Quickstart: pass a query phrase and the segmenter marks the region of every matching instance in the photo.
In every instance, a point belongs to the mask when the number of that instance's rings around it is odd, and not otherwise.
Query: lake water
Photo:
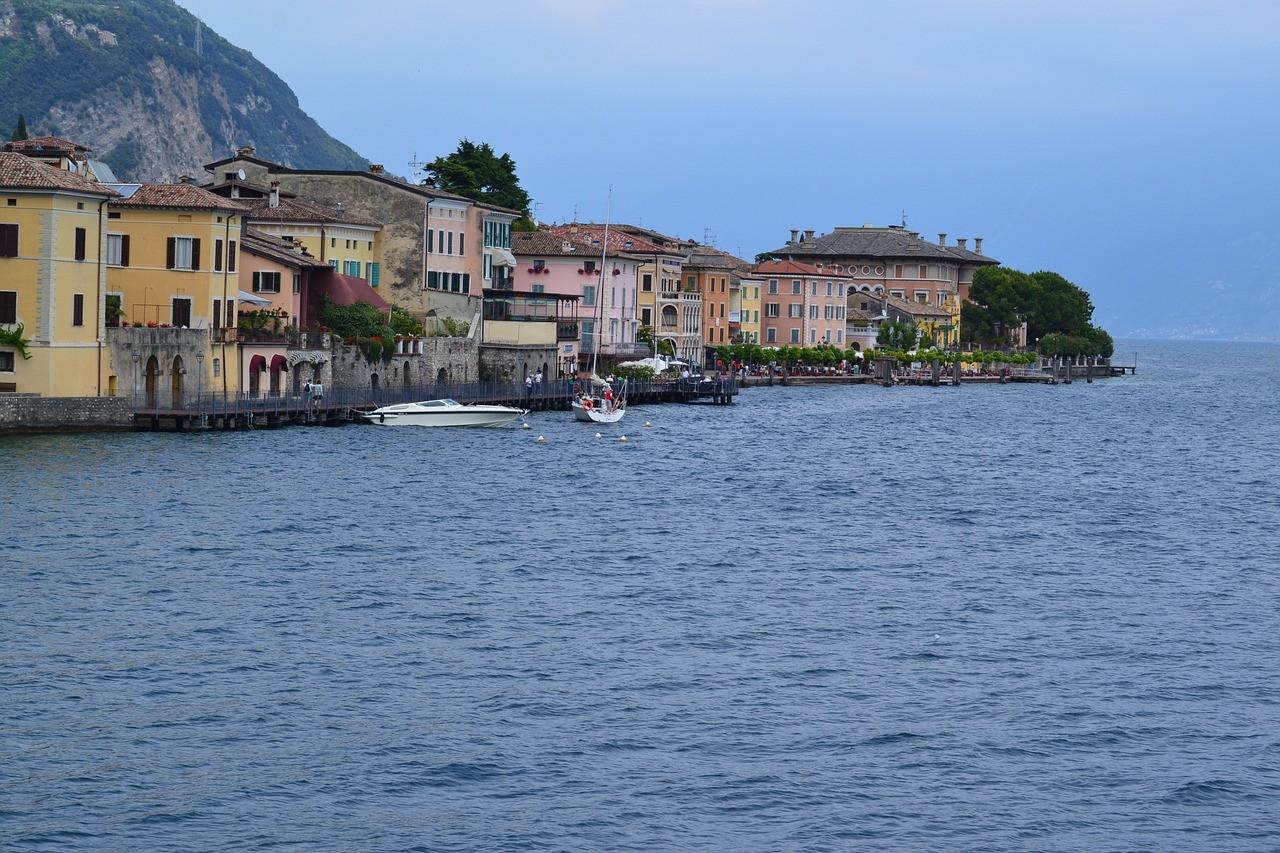
[[[579,424],[566,411],[530,414],[531,430],[435,431],[358,426],[194,435],[128,434],[0,438],[0,585],[0,848],[7,851],[808,850],[1277,850],[1280,841],[1280,346],[1121,341],[1118,361],[1140,360],[1136,376],[1073,385],[747,389],[734,406],[636,406],[614,427]]]

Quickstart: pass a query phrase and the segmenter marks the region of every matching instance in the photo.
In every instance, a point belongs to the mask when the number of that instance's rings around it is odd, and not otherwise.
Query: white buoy
[[[536,439],[536,443],[546,443],[546,439],[542,436],[540,436]]]
[[[627,437],[624,435],[620,437],[619,441],[622,442],[626,442],[628,441]]]
[[[647,428],[648,428],[652,426],[651,423],[647,422],[646,422],[642,425]]]
[[[526,422],[522,424],[522,429],[528,430],[532,427]]]
[[[595,435],[596,438],[602,438],[602,434],[598,432]]]

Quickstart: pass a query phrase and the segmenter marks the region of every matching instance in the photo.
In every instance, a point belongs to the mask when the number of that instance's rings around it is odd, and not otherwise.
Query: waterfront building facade
[[[794,261],[769,260],[758,265],[753,272],[765,282],[761,300],[763,309],[761,322],[764,346],[790,346],[811,347],[823,344],[844,348],[849,275]]]
[[[79,173],[11,151],[0,153],[0,291],[0,390],[51,396],[95,396],[113,391],[115,372],[101,344],[106,303],[102,256],[106,241],[107,205],[118,193]]]

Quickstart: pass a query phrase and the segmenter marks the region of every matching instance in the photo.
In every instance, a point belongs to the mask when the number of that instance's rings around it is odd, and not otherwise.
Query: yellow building
[[[738,279],[739,288],[738,321],[738,336],[742,344],[759,344],[761,323],[760,318],[760,298],[762,279],[749,272],[741,275]]]
[[[118,194],[77,173],[9,151],[0,153],[0,299],[0,390],[35,393],[45,396],[95,396],[107,393],[108,359],[101,343],[104,306],[104,280],[101,259],[108,201]]]
[[[238,261],[242,217],[247,208],[237,201],[222,198],[194,185],[180,184],[116,184],[121,196],[109,204],[105,253],[109,320],[118,310],[120,326],[177,331],[154,333],[138,346],[152,350],[143,354],[138,376],[124,383],[126,387],[146,386],[148,393],[170,384],[156,381],[158,376],[183,376],[197,359],[202,369],[194,372],[198,390],[238,391],[237,371],[224,369],[236,358],[228,331],[235,328],[239,290]],[[203,335],[180,334],[184,330],[203,330]]]

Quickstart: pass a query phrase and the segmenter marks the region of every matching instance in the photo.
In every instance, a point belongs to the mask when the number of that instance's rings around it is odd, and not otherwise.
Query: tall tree
[[[525,219],[529,217],[530,197],[519,185],[514,161],[509,154],[497,155],[488,143],[477,144],[463,138],[455,152],[445,157],[439,157],[427,164],[426,169],[438,188],[475,200],[520,212]]]
[[[21,113],[19,113],[16,127],[11,136],[11,141],[17,141],[30,139],[26,125],[25,116]]]

